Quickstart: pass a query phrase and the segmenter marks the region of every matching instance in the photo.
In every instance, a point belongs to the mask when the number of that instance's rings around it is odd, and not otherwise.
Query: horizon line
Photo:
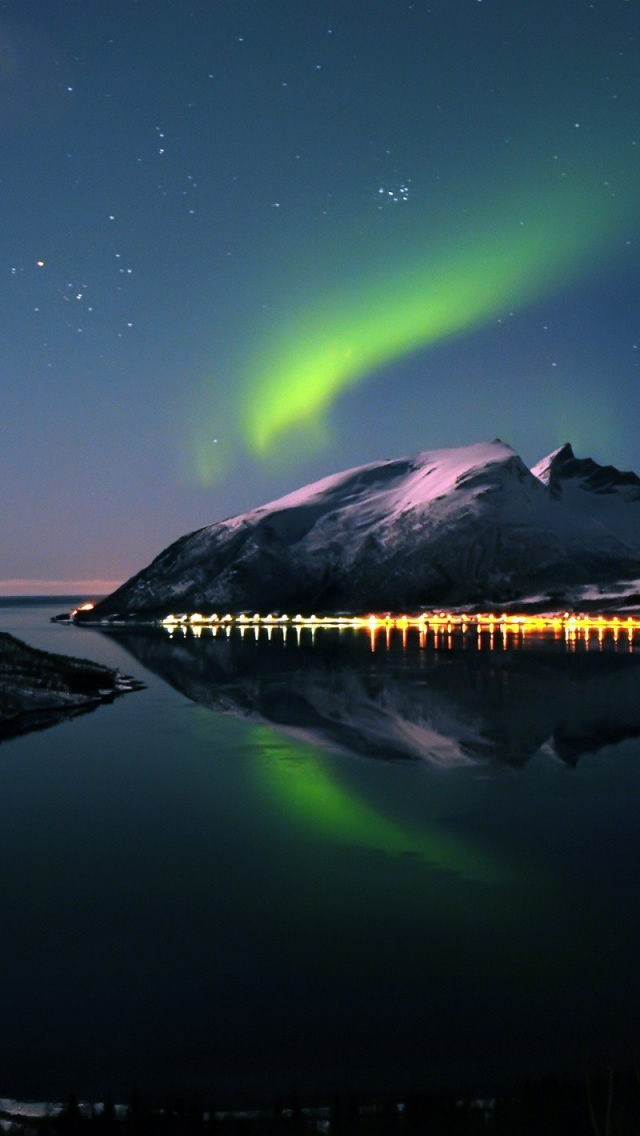
[[[107,595],[114,591],[122,584],[122,580],[109,580],[97,578],[81,579],[55,579],[14,577],[0,580],[0,597],[55,596],[88,595],[102,596]]]

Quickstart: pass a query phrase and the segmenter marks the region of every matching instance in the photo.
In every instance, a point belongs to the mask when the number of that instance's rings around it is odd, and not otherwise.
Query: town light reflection
[[[171,614],[162,619],[162,626],[171,636],[177,632],[199,637],[206,631],[215,636],[222,632],[229,636],[233,627],[243,636],[251,628],[256,640],[263,636],[270,640],[276,635],[286,642],[289,629],[294,631],[294,642],[300,643],[304,633],[313,640],[319,630],[330,629],[342,632],[363,632],[367,634],[372,652],[402,643],[403,649],[416,640],[421,647],[433,646],[441,650],[472,646],[477,648],[516,647],[524,643],[527,636],[552,635],[555,640],[563,640],[569,650],[575,651],[580,644],[596,639],[602,649],[606,640],[618,647],[633,649],[634,635],[640,636],[640,616],[615,616],[600,614],[550,613],[532,614],[447,612],[442,611],[414,614],[325,615],[251,614]]]

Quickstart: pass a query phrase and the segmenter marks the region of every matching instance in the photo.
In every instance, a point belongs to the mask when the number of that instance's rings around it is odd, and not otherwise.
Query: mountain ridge
[[[563,597],[592,588],[637,589],[640,576],[640,477],[575,456],[568,442],[530,469],[511,447],[497,439],[460,448],[426,451],[409,457],[370,463],[333,474],[244,513],[210,524],[178,539],[89,613],[88,619],[154,617],[174,611],[220,610],[235,612],[251,610],[389,610],[447,604],[510,603],[539,592]]]

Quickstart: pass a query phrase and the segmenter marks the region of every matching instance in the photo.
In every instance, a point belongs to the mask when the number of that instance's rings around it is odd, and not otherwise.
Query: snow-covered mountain
[[[640,477],[577,458],[567,444],[530,470],[512,449],[498,440],[460,448],[425,452],[412,457],[369,464],[327,477],[249,512],[219,522],[182,537],[94,609],[91,618],[159,616],[174,611],[277,611],[296,612],[395,610],[435,605],[504,604],[537,594],[561,605],[591,590],[637,591],[640,577]]]

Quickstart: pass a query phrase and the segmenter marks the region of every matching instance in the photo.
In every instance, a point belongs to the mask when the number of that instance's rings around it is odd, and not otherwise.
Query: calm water
[[[206,1100],[270,1099],[297,1086],[302,1095],[448,1084],[475,1086],[628,1057],[639,1049],[640,835],[640,642],[528,640],[526,645],[471,639],[376,642],[352,633],[287,639],[186,637],[140,631],[119,636],[48,623],[59,605],[1,604],[0,625],[37,646],[97,659],[144,678],[148,688],[81,718],[0,745],[2,928],[0,935],[0,1095],[55,1098],[73,1091],[89,1097],[198,1090]]]

